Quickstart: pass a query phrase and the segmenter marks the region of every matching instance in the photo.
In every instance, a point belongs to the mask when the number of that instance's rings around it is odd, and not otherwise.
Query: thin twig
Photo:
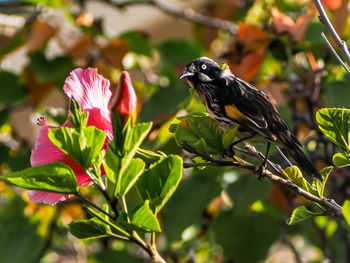
[[[348,73],[350,74],[350,70],[349,69],[343,61],[339,56],[332,46],[323,32],[322,31],[321,36],[331,51],[338,61],[343,67],[347,72]]]
[[[348,47],[345,42],[339,36],[335,30],[328,17],[322,5],[320,0],[314,0],[314,2],[318,10],[320,15],[319,18],[321,22],[322,22],[329,32],[337,45],[338,45],[343,54],[348,65],[350,66],[350,53]]]
[[[234,35],[238,34],[238,26],[235,24],[229,21],[217,18],[209,17],[198,13],[193,10],[188,8],[184,9],[179,8],[171,4],[167,1],[161,0],[123,0],[119,1],[113,0],[101,0],[104,2],[112,5],[118,8],[123,8],[127,6],[136,5],[150,5],[155,7],[166,13],[176,17],[179,17],[190,21],[199,24],[219,29],[226,30]]]

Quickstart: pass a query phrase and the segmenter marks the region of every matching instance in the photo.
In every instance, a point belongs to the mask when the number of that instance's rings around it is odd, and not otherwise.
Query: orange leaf
[[[275,30],[277,34],[287,33],[291,33],[295,24],[295,23],[292,18],[281,12],[276,8],[274,8],[271,10],[272,18],[272,23]]]
[[[269,36],[260,26],[252,24],[249,24],[245,22],[240,22],[238,26],[239,26],[239,33],[238,38],[240,42],[244,43],[245,47],[245,50],[249,50],[251,51],[256,50],[260,48],[264,48],[269,44],[270,40]]]
[[[36,20],[32,25],[29,37],[27,41],[27,49],[28,51],[32,51],[41,48],[50,38],[54,36],[58,29],[59,28],[55,27],[44,21],[38,20]]]
[[[314,19],[315,13],[310,8],[308,13],[299,17],[296,21],[296,22],[291,18],[274,7],[271,11],[272,17],[272,23],[275,30],[277,34],[281,34],[286,33],[290,35],[292,39],[293,40],[298,42],[303,41],[306,29],[310,22]]]
[[[337,9],[341,6],[342,0],[323,0],[322,3],[330,9],[332,10],[336,10]]]
[[[238,41],[232,44],[228,49],[222,56],[222,57],[226,58],[232,72],[240,78],[246,81],[250,81],[258,72],[265,58],[266,48],[270,42],[270,38],[268,35],[260,26],[246,23],[247,22],[239,22],[239,30]]]
[[[239,63],[235,63],[235,62],[228,60],[228,64],[233,74],[234,74],[238,77],[248,82],[257,74],[265,58],[265,51],[264,49],[260,49],[260,50],[254,53],[244,56]]]
[[[294,41],[300,42],[304,40],[304,36],[306,31],[307,26],[311,23],[314,18],[315,15],[310,13],[310,14],[305,15],[298,17],[297,21],[296,21],[295,25],[292,29],[290,33]]]

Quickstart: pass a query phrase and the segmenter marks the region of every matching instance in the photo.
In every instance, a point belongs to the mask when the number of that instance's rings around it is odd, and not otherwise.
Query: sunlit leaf
[[[343,153],[335,153],[337,154],[333,155],[333,162],[335,166],[340,167],[345,167],[350,165],[350,156],[348,156]]]
[[[238,128],[238,125],[235,125],[224,131],[223,138],[223,145],[224,149],[229,149],[232,143],[234,142]]]
[[[139,193],[143,201],[150,200],[150,208],[154,213],[158,213],[172,195],[177,187],[181,178],[182,172],[182,159],[178,156],[170,155],[166,157],[151,165],[139,178],[136,185]]]
[[[135,183],[144,170],[145,166],[145,164],[141,159],[135,158],[137,159],[132,159],[127,166],[120,171],[118,181],[116,187],[116,191],[115,195],[125,196],[126,194]]]
[[[223,133],[216,121],[207,116],[202,117],[191,117],[183,119],[177,126],[175,135],[175,139],[178,145],[184,146],[184,142],[190,147],[194,149],[196,152],[205,157],[214,154],[222,154],[224,150],[222,143],[222,139]]]
[[[22,171],[16,172],[1,176],[0,179],[15,185],[21,187],[32,190],[36,190],[53,192],[57,193],[72,194],[76,193],[78,189],[77,181],[74,173],[71,168],[59,162],[55,162],[37,166],[28,168]]]
[[[345,200],[345,202],[343,204],[342,208],[342,212],[349,227],[350,225],[350,202],[349,200]]]
[[[156,216],[151,210],[149,206],[149,200],[146,200],[145,202],[133,208],[129,216],[129,221],[127,220],[125,212],[123,215],[122,213],[117,222],[130,230],[142,230],[148,232],[160,232],[161,230],[158,220]]]
[[[289,225],[291,225],[305,220],[311,217],[312,216],[318,215],[321,213],[316,213],[309,210],[304,206],[300,206],[295,209],[294,210],[290,218],[287,219],[286,222]]]
[[[332,108],[324,108],[319,110],[316,114],[316,119],[319,125],[320,130],[334,143],[338,145],[341,149],[347,153],[350,153],[350,109]]]
[[[148,134],[152,126],[152,122],[146,122],[144,123],[139,123],[131,126],[129,130],[126,133],[124,141],[124,148],[125,154],[123,158],[122,163],[123,166],[127,166],[130,161],[134,156],[138,148],[141,144]]]
[[[121,162],[121,158],[114,152],[113,147],[114,142],[112,141],[110,141],[108,146],[103,164],[104,169],[107,177],[113,184],[116,184],[118,175],[119,173]]]
[[[319,180],[316,179],[312,181],[312,186],[310,190],[311,193],[316,195],[321,198],[323,197],[325,188],[325,185],[327,181],[328,177],[332,171],[333,170],[333,166],[323,168],[320,172],[321,177],[322,175],[323,181]]]
[[[290,167],[286,167],[283,171],[284,175],[293,182],[304,190],[309,192],[309,188],[307,182],[304,178],[301,171],[300,170],[297,166],[288,166]]]
[[[83,166],[91,164],[94,160],[99,154],[104,144],[106,137],[106,133],[92,126],[82,129],[81,133],[71,128],[65,128],[49,129],[49,133],[48,135],[51,141],[66,154],[72,157],[76,161]]]

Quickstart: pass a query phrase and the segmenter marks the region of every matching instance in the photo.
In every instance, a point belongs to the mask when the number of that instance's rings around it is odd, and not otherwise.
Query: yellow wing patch
[[[239,122],[242,121],[240,122],[248,121],[246,120],[250,119],[241,112],[233,105],[226,105],[225,108],[226,113],[228,117],[233,119]]]

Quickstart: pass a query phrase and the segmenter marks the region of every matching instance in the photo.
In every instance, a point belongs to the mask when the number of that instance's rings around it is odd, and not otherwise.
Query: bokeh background
[[[122,69],[130,72],[138,97],[138,121],[153,121],[153,127],[143,147],[181,155],[187,161],[194,157],[179,148],[168,128],[177,115],[206,110],[187,85],[177,78],[185,65],[196,57],[207,56],[228,64],[235,75],[269,94],[274,104],[306,147],[309,155],[319,169],[331,164],[331,157],[337,150],[317,129],[314,114],[319,107],[350,107],[349,77],[330,52],[319,34],[326,30],[317,17],[318,13],[311,0],[218,0],[214,1],[194,0],[183,1],[149,0],[46,0],[6,1],[0,2],[0,175],[30,166],[30,153],[35,141],[38,117],[45,116],[47,123],[61,125],[66,119],[68,101],[62,90],[64,81],[72,69],[92,67],[111,81],[112,89],[116,88]],[[257,180],[255,175],[240,169],[209,167],[205,169],[186,169],[179,187],[160,215],[163,232],[157,237],[159,251],[170,262],[350,262],[350,237],[344,225],[332,217],[317,217],[288,227],[285,223],[293,209],[300,204],[308,205],[307,201],[266,180]],[[56,206],[48,206],[31,203],[23,190],[0,182],[0,262],[148,262],[144,254],[134,245],[108,239],[80,241],[68,233],[67,224],[72,220],[82,219],[86,217],[78,200],[71,199]],[[348,0],[324,0],[323,4],[338,33],[347,41],[350,35]],[[350,172],[346,169],[335,171],[327,185],[327,195],[341,204],[349,197]],[[98,203],[100,198],[92,189],[87,188],[85,194]],[[130,193],[127,200],[132,200],[136,193]]]

